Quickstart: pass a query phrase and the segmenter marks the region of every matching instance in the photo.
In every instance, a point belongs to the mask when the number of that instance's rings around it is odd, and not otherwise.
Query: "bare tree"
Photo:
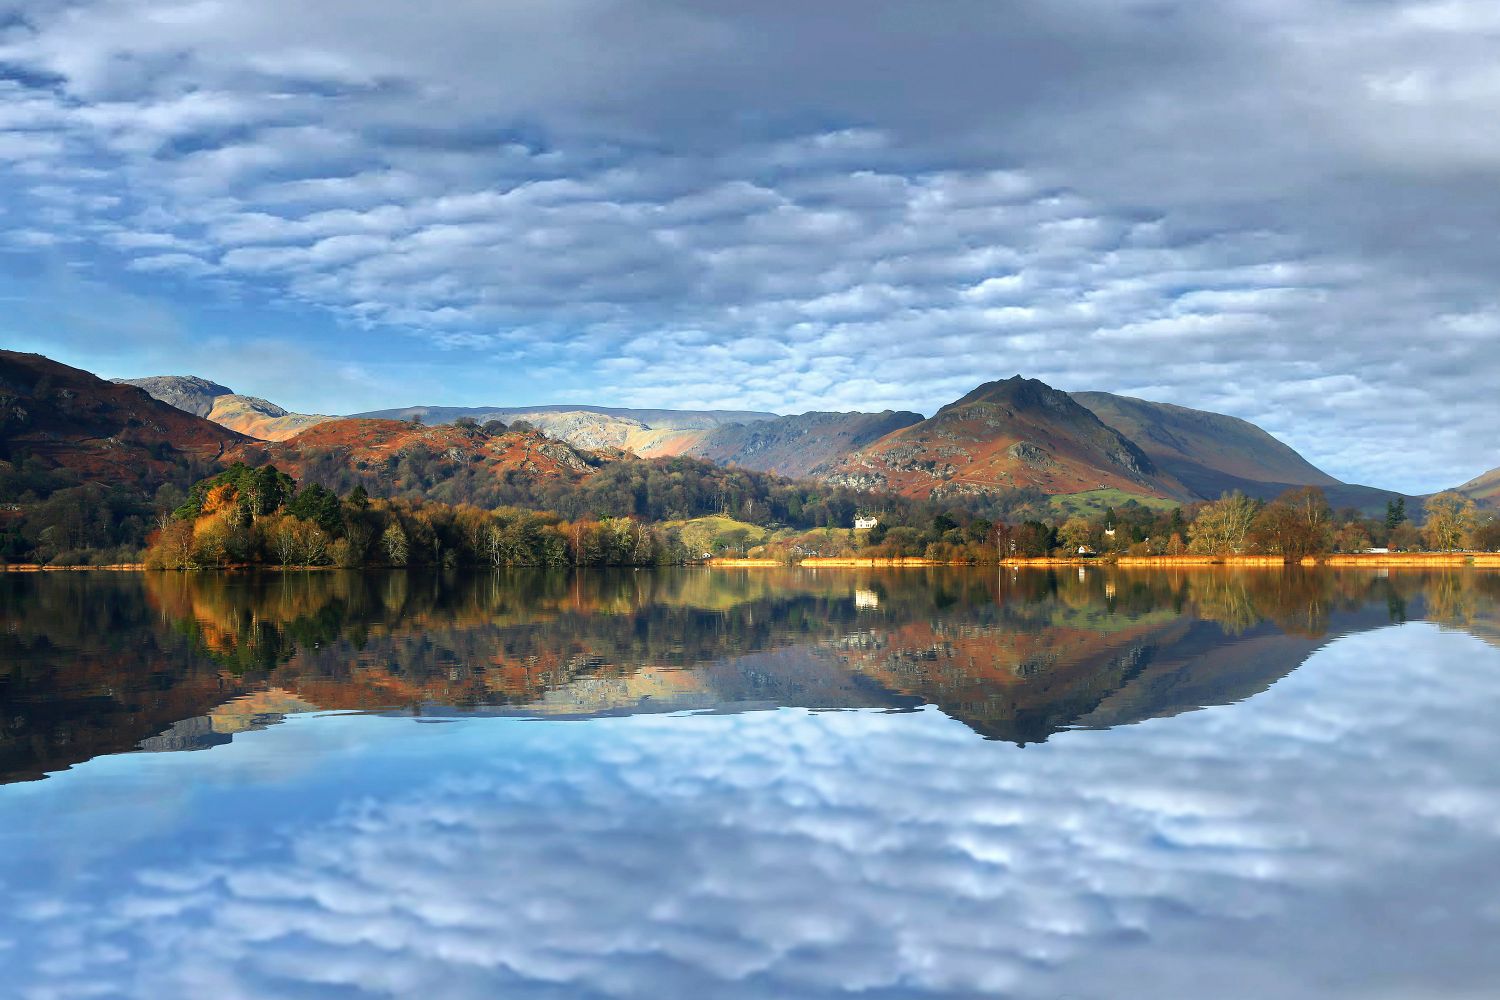
[[[1473,500],[1453,491],[1445,491],[1428,498],[1424,506],[1426,517],[1424,532],[1429,547],[1440,551],[1449,552],[1462,548],[1477,522],[1477,509]]]
[[[1260,509],[1258,502],[1237,492],[1227,494],[1202,509],[1189,528],[1191,550],[1199,553],[1214,554],[1241,553],[1245,551],[1249,532]]]
[[[280,564],[284,566],[291,565],[302,547],[295,517],[282,516],[276,519],[269,532],[269,540]]]
[[[331,540],[327,533],[311,522],[299,521],[298,536],[300,554],[304,565],[318,565],[325,560]]]

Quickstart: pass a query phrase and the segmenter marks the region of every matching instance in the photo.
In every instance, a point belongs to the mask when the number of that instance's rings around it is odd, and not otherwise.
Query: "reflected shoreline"
[[[686,711],[738,712],[782,707],[908,709],[931,704],[985,738],[1025,746],[1073,729],[1104,729],[1254,697],[1336,636],[1419,620],[1434,621],[1500,646],[1500,574],[1435,571],[1160,569],[973,567],[884,569],[679,569],[565,572],[513,570],[490,573],[248,572],[176,574],[19,574],[0,578],[0,782],[37,779],[102,754],[209,749],[295,713],[325,710],[423,714],[484,714],[563,719]]]

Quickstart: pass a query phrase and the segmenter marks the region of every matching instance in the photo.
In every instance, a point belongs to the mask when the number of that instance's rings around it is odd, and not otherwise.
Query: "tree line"
[[[1473,500],[1450,490],[1430,496],[1423,505],[1423,522],[1419,527],[1407,514],[1405,497],[1391,497],[1383,517],[1372,517],[1352,508],[1334,511],[1320,488],[1309,486],[1288,491],[1269,503],[1234,491],[1215,501],[1166,513],[1139,508],[1107,511],[1098,518],[1071,517],[1056,528],[1056,549],[1063,553],[1110,553],[1144,555],[1206,554],[1211,555],[1246,554],[1280,555],[1292,559],[1331,553],[1357,553],[1377,549],[1411,552],[1421,551],[1500,550],[1500,518],[1481,512]]]
[[[760,543],[731,528],[713,540],[712,554],[768,556],[792,561],[812,556],[924,557],[957,562],[991,562],[999,558],[1071,555],[1279,554],[1293,559],[1327,552],[1499,550],[1500,521],[1452,491],[1429,497],[1414,522],[1402,497],[1392,497],[1382,517],[1351,509],[1333,510],[1320,490],[1305,486],[1268,503],[1233,492],[1214,502],[1167,508],[1130,501],[1091,515],[1059,516],[1050,506],[1051,499],[1032,490],[1015,490],[963,501],[934,502],[852,491],[684,458],[615,461],[577,481],[496,477],[472,495],[485,501],[434,499],[448,494],[342,466],[313,460],[301,483],[272,466],[237,465],[209,476],[203,466],[184,467],[150,493],[145,484],[112,486],[80,482],[65,470],[49,470],[33,459],[0,467],[0,501],[0,531],[0,559],[62,563],[138,561],[147,545],[152,565],[643,565],[691,561],[706,553],[688,550],[679,533],[659,523],[720,514],[776,533]],[[850,528],[859,513],[875,514],[879,522],[871,531]],[[366,483],[395,492],[378,497]]]
[[[540,566],[640,566],[687,561],[688,554],[674,531],[626,517],[569,519],[556,512],[504,507],[487,510],[468,504],[451,505],[418,499],[374,499],[359,485],[343,497],[317,483],[300,484],[273,466],[254,468],[238,464],[193,486],[186,501],[153,536],[145,556],[148,567],[181,569],[249,565],[369,567]]]

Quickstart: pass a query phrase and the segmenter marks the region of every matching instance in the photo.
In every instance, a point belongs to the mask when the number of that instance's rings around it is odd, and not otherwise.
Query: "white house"
[[[873,516],[856,515],[852,526],[857,530],[875,528],[879,522],[877,517]]]

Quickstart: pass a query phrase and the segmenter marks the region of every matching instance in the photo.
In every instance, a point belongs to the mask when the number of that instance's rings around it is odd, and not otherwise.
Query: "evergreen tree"
[[[1407,519],[1405,504],[1405,497],[1397,497],[1388,501],[1385,525],[1388,532],[1392,530],[1399,524]]]

